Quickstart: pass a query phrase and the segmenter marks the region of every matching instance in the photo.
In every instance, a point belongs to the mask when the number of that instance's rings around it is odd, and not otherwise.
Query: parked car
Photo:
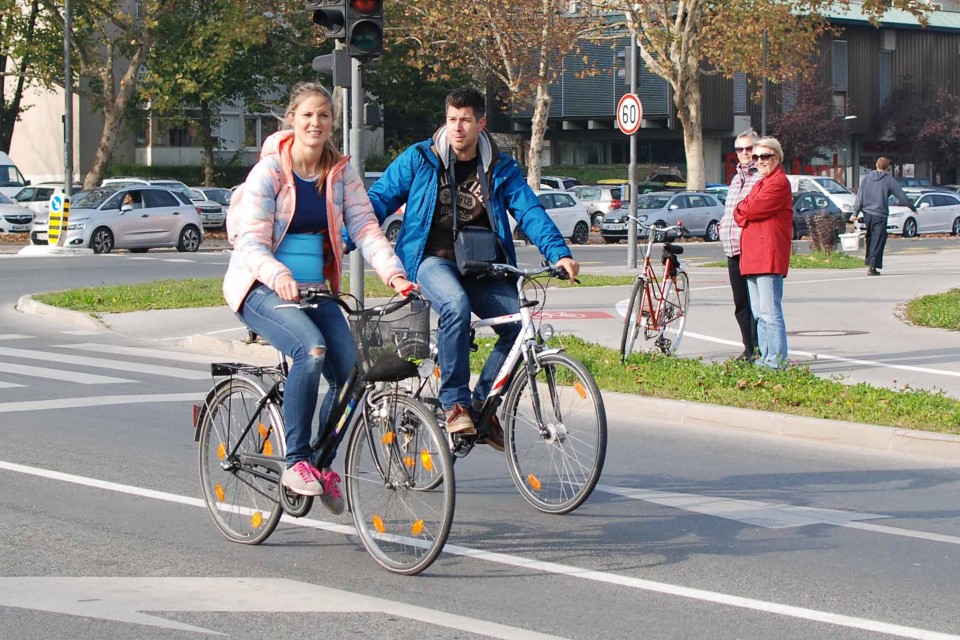
[[[35,221],[47,219],[49,212],[49,203],[52,196],[56,195],[65,196],[64,182],[44,182],[22,188],[12,199],[19,205],[32,211],[35,215]],[[82,190],[82,184],[73,184],[71,192],[75,194]]]
[[[396,243],[397,238],[402,224],[402,218],[405,208],[405,204],[386,218],[381,225],[381,229],[387,238],[391,243]],[[365,189],[369,190],[383,174],[382,172],[365,172],[364,179],[364,185]]]
[[[714,196],[724,205],[729,189],[729,185],[712,185],[708,184],[704,191]]]
[[[592,226],[598,228],[602,224],[605,213],[622,207],[622,196],[623,190],[621,186],[599,185],[577,185],[570,189],[586,207],[591,216]]]
[[[119,176],[104,179],[101,183],[101,186],[114,185],[149,185],[163,187],[183,194],[190,198],[191,196],[191,189],[184,183],[180,181],[168,178],[147,178],[131,176]]]
[[[0,233],[20,233],[29,232],[34,219],[34,213],[20,206],[9,197],[0,193]]]
[[[205,192],[198,188],[190,188],[188,198],[193,202],[201,216],[204,228],[210,228],[219,230],[225,228],[226,220],[226,211],[223,205],[207,197]]]
[[[574,178],[566,176],[541,176],[540,183],[540,189],[570,190],[571,188],[580,184],[580,182]]]
[[[8,155],[0,150],[0,193],[10,198],[20,191],[24,186],[30,186],[30,181],[25,179],[23,175]]]
[[[905,237],[913,237],[919,234],[936,233],[949,233],[960,236],[960,195],[940,190],[934,187],[922,189],[910,188],[903,189],[905,194],[913,203],[918,212],[913,213],[909,208],[893,204],[894,200],[892,197],[887,224],[888,233],[899,234]],[[861,230],[865,230],[865,225],[861,222],[857,224]]]
[[[568,238],[574,244],[585,244],[589,238],[591,218],[587,208],[572,193],[554,190],[537,190],[535,192],[541,204],[555,224],[564,238]]]
[[[132,251],[143,251],[158,247],[173,247],[182,252],[195,252],[203,241],[202,221],[196,207],[183,195],[166,188],[137,184],[120,185],[113,184],[82,192],[72,197],[65,246],[75,248],[90,248],[96,253],[108,253],[114,249],[128,249]],[[31,243],[36,244],[48,244],[48,224],[35,224],[31,234]],[[128,193],[133,198],[134,204],[121,204]]]
[[[232,193],[231,189],[216,187],[192,187],[193,190],[201,192],[206,198],[219,204],[223,207],[228,207]]]
[[[793,193],[818,192],[829,198],[848,218],[853,212],[856,195],[840,183],[827,176],[801,175],[787,175]]]
[[[847,217],[834,202],[821,193],[817,192],[796,193],[793,198],[793,239],[798,240],[811,234],[808,223],[808,216],[823,213],[836,217],[839,222],[837,228],[843,230]]]
[[[662,191],[639,195],[637,201],[637,216],[639,221],[647,225],[662,227],[673,225],[680,221],[691,236],[700,236],[711,242],[719,240],[719,222],[723,215],[724,208],[713,195],[703,192],[681,191]],[[628,220],[628,208],[606,213],[605,219],[601,227],[601,236],[606,243],[614,243],[627,238]],[[640,228],[637,237],[647,238],[647,230]],[[663,234],[656,234],[655,241],[663,241]]]

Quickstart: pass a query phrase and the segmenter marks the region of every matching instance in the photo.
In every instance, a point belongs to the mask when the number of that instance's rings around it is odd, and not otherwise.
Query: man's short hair
[[[888,157],[884,156],[880,156],[876,162],[876,169],[880,171],[887,171],[890,167],[892,163]]]
[[[482,93],[475,89],[470,87],[464,87],[453,90],[447,97],[445,110],[451,107],[458,109],[468,108],[472,108],[476,119],[479,120],[485,116],[485,97]]]
[[[755,144],[760,138],[756,131],[751,128],[744,131],[737,135],[736,139],[744,138],[744,137],[748,138]]]

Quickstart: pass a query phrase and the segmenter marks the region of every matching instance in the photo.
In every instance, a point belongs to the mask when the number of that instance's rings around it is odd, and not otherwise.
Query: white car
[[[226,211],[223,205],[209,197],[203,189],[199,187],[194,187],[189,189],[190,193],[188,196],[195,205],[202,218],[204,228],[224,229],[226,222]]]
[[[128,249],[132,251],[143,251],[158,247],[174,247],[181,252],[196,252],[203,240],[202,222],[196,207],[183,195],[168,189],[138,184],[110,185],[82,192],[74,196],[71,201],[65,246],[75,248],[91,248],[94,253],[108,253],[114,249]],[[31,232],[31,243],[44,245],[48,243],[48,224],[36,224]],[[124,197],[130,194],[133,204],[123,204]]]
[[[539,190],[535,192],[541,204],[555,224],[564,238],[568,238],[574,244],[585,244],[589,238],[591,223],[591,217],[586,207],[571,193],[553,190]]]
[[[0,193],[0,233],[22,233],[29,232],[34,219],[34,213],[18,205],[9,197]]]
[[[568,190],[580,184],[580,182],[574,178],[567,176],[541,176],[540,183],[540,188],[545,189]]]
[[[818,192],[827,196],[848,218],[853,212],[856,195],[837,181],[827,176],[799,175],[794,174],[786,176],[791,185],[791,189],[794,194],[806,192]]]
[[[54,195],[65,196],[64,182],[43,182],[24,187],[13,197],[17,204],[32,211],[35,215],[35,221],[44,221],[48,218],[50,198]],[[72,194],[77,193],[82,190],[82,185],[75,183],[72,187]]]
[[[887,222],[887,232],[909,238],[919,234],[938,233],[949,233],[960,236],[960,195],[950,193],[933,188],[917,189],[905,188],[904,193],[915,205],[917,212],[913,213],[909,208],[891,204]],[[865,225],[861,222],[857,225],[861,230],[865,229]]]

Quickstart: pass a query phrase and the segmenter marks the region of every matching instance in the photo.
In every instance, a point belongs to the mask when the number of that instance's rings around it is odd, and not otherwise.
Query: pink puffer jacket
[[[227,304],[237,312],[256,280],[273,289],[280,275],[290,275],[290,270],[274,257],[274,252],[286,233],[295,211],[296,195],[290,150],[293,143],[293,130],[284,130],[272,134],[264,142],[260,160],[251,170],[245,182],[233,195],[231,210],[228,216],[228,238],[234,247],[223,283],[223,291]],[[399,259],[382,232],[357,171],[344,159],[332,168],[326,178],[328,233],[332,256],[324,268],[324,275],[331,290],[340,291],[343,244],[341,235],[343,226],[366,260],[386,284],[406,274]]]

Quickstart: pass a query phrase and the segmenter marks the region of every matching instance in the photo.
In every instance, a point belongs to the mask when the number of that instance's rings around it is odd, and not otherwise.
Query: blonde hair
[[[775,137],[764,137],[754,143],[755,148],[758,147],[765,147],[773,151],[778,158],[778,161],[782,163],[783,159],[783,151],[780,143]]]
[[[315,82],[300,82],[293,86],[288,105],[285,111],[283,120],[284,128],[292,128],[291,118],[304,99],[312,95],[318,95],[328,103],[332,111],[333,103],[332,95],[319,83]],[[328,137],[324,145],[318,165],[319,175],[317,186],[318,190],[322,189],[328,173],[343,157]]]

